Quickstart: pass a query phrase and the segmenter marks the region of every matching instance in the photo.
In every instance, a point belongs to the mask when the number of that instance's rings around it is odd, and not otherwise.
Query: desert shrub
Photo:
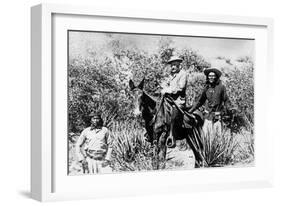
[[[204,87],[204,85],[206,81],[205,75],[200,72],[196,72],[190,72],[188,75],[187,85],[186,94],[186,105],[188,106],[192,106],[198,99],[201,94]]]
[[[69,71],[68,84],[69,90],[68,94],[69,102],[68,106],[69,116],[69,130],[72,132],[79,132],[83,128],[89,124],[88,114],[92,111],[97,111],[102,112],[104,118],[119,121],[124,121],[134,118],[132,113],[134,105],[134,95],[129,91],[128,84],[129,79],[133,79],[137,84],[145,77],[145,90],[155,96],[159,95],[159,87],[162,81],[168,76],[167,61],[173,54],[179,53],[183,60],[183,69],[189,71],[189,82],[187,94],[188,98],[188,103],[191,105],[199,94],[204,82],[204,78],[201,73],[202,68],[210,66],[201,56],[192,50],[175,51],[175,49],[167,46],[160,51],[159,54],[150,54],[134,49],[122,49],[118,42],[112,41],[112,47],[113,57],[98,58],[97,53],[92,51],[93,58],[83,59],[71,59],[69,63]],[[117,115],[112,115],[108,118],[108,114],[119,114]]]
[[[72,132],[76,132],[80,131],[88,125],[89,125],[89,120],[88,116],[91,111],[101,112],[106,124],[110,124],[110,121],[115,120],[123,121],[130,117],[130,113],[133,107],[133,97],[131,96],[126,84],[122,80],[122,74],[115,70],[111,61],[107,59],[103,62],[83,60],[70,62],[69,71],[69,91],[68,95],[69,101],[68,105],[69,117],[69,130]]]
[[[238,142],[236,138],[225,131],[220,135],[216,133],[215,134],[209,133],[203,135],[202,138],[203,145],[204,151],[203,149],[203,154],[205,161],[207,167],[212,167],[223,166],[233,164],[235,163],[235,151],[237,150],[238,146]]]
[[[183,60],[182,64],[185,68],[190,70],[191,68],[191,71],[195,71],[202,72],[205,68],[209,68],[211,65],[210,63],[205,60],[203,56],[202,56],[197,52],[192,49],[188,48],[190,49],[183,49],[183,50],[179,52],[181,57],[183,58]]]
[[[230,71],[226,74],[225,83],[227,90],[227,92],[232,104],[237,110],[236,114],[237,118],[236,124],[238,125],[242,123],[241,127],[245,127],[249,130],[253,130],[254,120],[254,72],[253,74],[254,69],[252,61],[251,63],[246,57],[247,61],[239,68],[235,67],[235,69]]]

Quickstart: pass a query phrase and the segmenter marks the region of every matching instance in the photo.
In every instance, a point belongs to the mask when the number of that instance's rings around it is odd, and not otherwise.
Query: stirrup
[[[167,148],[175,148],[176,146],[176,141],[174,137],[173,136],[171,137],[169,136],[166,141],[166,144]]]

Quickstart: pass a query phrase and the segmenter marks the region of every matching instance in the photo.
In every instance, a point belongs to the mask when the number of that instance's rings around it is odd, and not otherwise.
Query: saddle
[[[191,129],[195,127],[202,126],[204,122],[204,117],[203,113],[199,110],[196,110],[192,113],[190,113],[188,112],[192,106],[184,107],[185,108],[180,108],[176,105],[174,101],[171,97],[167,96],[168,103],[176,106],[176,107],[180,112],[183,115],[182,120],[182,125],[180,125],[184,128]]]
[[[191,129],[195,127],[202,126],[204,121],[204,117],[202,112],[198,110],[194,111],[192,114],[188,113],[189,108],[187,108],[182,111],[184,112],[182,126],[184,128]]]

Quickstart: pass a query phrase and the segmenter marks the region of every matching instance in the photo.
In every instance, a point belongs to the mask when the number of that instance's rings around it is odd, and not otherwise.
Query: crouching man
[[[83,130],[81,134],[76,143],[76,153],[78,160],[82,165],[84,174],[88,170],[87,172],[91,174],[102,173],[106,167],[107,173],[109,167],[110,159],[112,148],[112,142],[110,138],[109,131],[106,127],[103,126],[103,121],[100,114],[94,113],[90,113],[91,122],[91,126]]]

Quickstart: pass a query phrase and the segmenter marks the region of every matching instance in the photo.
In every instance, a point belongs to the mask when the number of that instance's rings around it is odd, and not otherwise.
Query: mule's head
[[[157,102],[157,100],[144,91],[143,86],[144,88],[144,78],[137,87],[135,85],[131,79],[129,82],[129,87],[136,97],[134,112],[135,115],[141,115],[144,121],[146,132],[147,138],[146,136],[147,141],[152,142],[153,138],[153,125],[151,123],[155,114]]]
[[[141,114],[143,110],[144,107],[143,102],[143,95],[144,79],[138,84],[140,85],[135,86],[134,82],[131,80],[129,80],[129,86],[131,91],[133,91],[136,96],[136,100],[138,101],[135,101],[134,112],[133,112],[135,116],[137,116]]]

